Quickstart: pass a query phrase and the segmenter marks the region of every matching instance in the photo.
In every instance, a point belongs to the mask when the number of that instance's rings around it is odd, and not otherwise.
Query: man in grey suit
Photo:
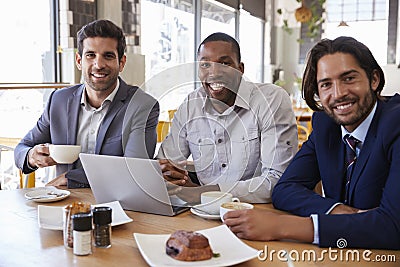
[[[128,85],[118,76],[125,66],[126,60],[125,50],[126,42],[122,30],[109,20],[97,20],[84,26],[77,34],[78,51],[76,55],[76,65],[82,72],[85,83],[54,91],[50,96],[46,108],[36,124],[21,141],[17,146],[14,153],[16,166],[26,173],[34,172],[37,168],[56,165],[56,178],[46,185],[62,186],[66,184],[69,188],[90,187],[79,159],[72,164],[58,164],[49,155],[48,144],[60,144],[81,145],[82,153],[90,153],[145,158],[152,158],[154,154],[157,136],[156,130],[159,113],[159,104],[154,98],[137,87]]]

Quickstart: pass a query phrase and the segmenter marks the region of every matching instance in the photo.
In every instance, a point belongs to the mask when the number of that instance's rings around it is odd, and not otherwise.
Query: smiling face
[[[376,97],[374,93],[379,84],[379,75],[377,71],[374,71],[369,82],[366,72],[359,66],[357,61],[352,55],[338,52],[333,54],[326,55],[320,58],[317,64],[317,80],[319,96],[322,105],[326,113],[331,117],[339,124],[343,125],[350,133],[360,125],[363,120],[368,116],[376,101]]]
[[[211,41],[203,44],[200,48],[198,53],[199,67],[199,77],[206,92],[210,97],[221,101],[231,107],[235,101],[236,95],[244,69],[244,64],[238,61],[238,56],[234,51],[231,43],[223,41]]]
[[[98,92],[102,92],[111,93],[116,86],[119,73],[123,70],[126,60],[125,54],[120,61],[118,59],[117,40],[112,38],[94,37],[84,39],[83,44],[83,50],[82,57],[76,52],[76,63],[79,70],[82,70],[82,72],[87,90],[92,90]]]

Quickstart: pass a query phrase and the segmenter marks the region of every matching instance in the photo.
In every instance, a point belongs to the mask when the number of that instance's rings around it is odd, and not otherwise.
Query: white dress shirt
[[[77,140],[77,144],[81,146],[81,153],[87,153],[94,154],[95,152],[96,142],[98,131],[103,119],[107,112],[119,88],[119,79],[115,88],[109,96],[104,100],[99,108],[95,108],[90,105],[87,100],[86,91],[86,87],[83,91],[81,101],[81,106],[79,114],[79,118]],[[80,161],[78,161],[78,165],[80,165]]]
[[[271,191],[297,151],[298,146],[296,120],[288,94],[280,87],[270,84],[253,84],[242,79],[234,105],[220,113],[215,110],[210,99],[202,87],[189,94],[174,116],[169,134],[162,143],[159,151],[158,158],[166,158],[176,161],[182,161],[192,155],[197,175],[201,185],[218,184],[221,191],[230,192],[243,201],[255,203],[265,203],[271,201]]]

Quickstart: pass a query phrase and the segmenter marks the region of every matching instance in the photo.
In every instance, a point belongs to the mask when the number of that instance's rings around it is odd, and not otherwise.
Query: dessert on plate
[[[166,253],[170,256],[177,260],[184,261],[198,261],[211,259],[213,257],[213,253],[208,240],[204,235],[191,231],[178,230],[172,234],[166,243]]]

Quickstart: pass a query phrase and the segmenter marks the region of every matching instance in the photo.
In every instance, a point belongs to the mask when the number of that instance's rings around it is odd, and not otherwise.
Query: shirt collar
[[[347,131],[343,126],[341,126],[342,138],[344,141],[344,136],[347,134],[349,134],[357,139],[362,142],[363,144],[365,139],[370,125],[372,121],[374,115],[376,111],[377,105],[377,101],[374,105],[373,109],[363,122],[352,132]]]
[[[248,82],[243,78],[242,77],[241,83],[240,83],[236,99],[235,98],[235,103],[234,105],[241,107],[245,109],[250,109],[250,107],[249,105],[251,93],[254,87],[255,87],[254,83]]]
[[[107,98],[103,101],[101,106],[102,106],[107,102],[112,102],[114,98],[117,93],[120,84],[119,79],[117,79],[117,83],[115,88],[114,89],[111,93],[111,94],[107,96]],[[82,105],[86,108],[88,108],[90,106],[88,102],[87,101],[86,88],[85,86],[81,97],[81,105]]]

